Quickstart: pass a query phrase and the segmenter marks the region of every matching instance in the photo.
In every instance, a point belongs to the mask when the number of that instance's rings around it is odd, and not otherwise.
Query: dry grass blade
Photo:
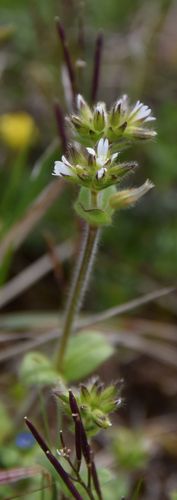
[[[39,221],[49,208],[56,199],[63,188],[63,183],[61,180],[57,180],[50,183],[42,192],[27,210],[26,214],[11,228],[4,238],[0,246],[0,259],[3,259],[6,253],[11,247],[17,249],[22,243],[33,228]]]
[[[148,340],[138,335],[132,334],[132,332],[125,331],[121,332],[117,331],[110,334],[110,338],[114,345],[118,346],[122,346],[144,354],[164,364],[169,365],[176,369],[177,369],[177,349],[174,349],[174,347],[169,347],[157,341]]]
[[[46,254],[38,259],[6,284],[1,288],[0,295],[0,308],[8,304],[8,303],[37,282],[44,276],[52,269],[53,265],[50,255]],[[72,256],[74,249],[74,244],[70,241],[68,241],[59,245],[55,248],[56,254],[62,262],[68,259]]]
[[[112,342],[117,345],[121,345],[130,349],[149,355],[149,356],[158,360],[163,363],[169,364],[177,369],[177,350],[174,349],[174,347],[169,347],[160,342],[152,340],[148,340],[139,336],[139,331],[137,334],[131,331],[122,331],[118,330],[109,337]],[[24,344],[8,348],[4,352],[0,353],[0,361],[4,361],[6,360],[22,354],[30,350],[38,347],[58,338],[62,334],[56,330],[52,330],[52,331],[42,334],[38,338],[29,341]]]
[[[95,324],[98,322],[104,321],[113,317],[124,313],[139,307],[139,306],[144,305],[152,301],[156,300],[160,298],[176,291],[177,291],[177,287],[176,286],[173,286],[169,287],[165,287],[146,294],[120,305],[110,308],[106,310],[101,313],[92,315],[91,318],[87,319],[84,322],[82,319],[82,327],[87,327],[91,325]],[[79,325],[80,327],[80,322]]]
[[[150,337],[157,338],[173,343],[177,343],[177,328],[175,324],[165,322],[165,323],[155,320],[151,320],[136,318],[132,318],[128,320],[125,319],[123,322],[124,329],[128,326],[129,329],[131,327],[132,336],[135,333],[140,335],[144,335]]]
[[[14,357],[25,353],[49,342],[60,337],[62,333],[57,330],[53,330],[38,336],[38,338],[36,339],[31,340],[21,344],[18,344],[12,347],[6,349],[2,352],[0,352],[0,362],[3,362],[10,359]]]
[[[134,309],[140,306],[148,303],[159,298],[175,291],[176,291],[176,287],[166,287],[147,294],[143,296],[128,302],[119,306],[114,307],[102,312],[102,313],[93,315],[89,318],[85,320],[80,320],[76,325],[76,329],[85,328],[94,325],[112,317]],[[11,348],[6,349],[4,352],[0,353],[0,362],[7,360],[30,350],[60,337],[62,331],[54,330],[39,336],[38,339],[33,340],[25,343],[25,345],[18,345]],[[175,360],[171,362],[173,366],[177,367],[177,356],[175,352]],[[132,349],[133,347],[133,343],[132,334],[129,340],[129,344]],[[174,355],[172,348],[169,357],[170,358],[172,352],[172,359]],[[149,342],[149,345],[155,345],[153,344]],[[152,356],[153,354],[153,348],[152,350]],[[140,343],[137,344],[140,345]],[[166,355],[165,358],[166,361]]]
[[[27,478],[41,474],[42,470],[41,466],[35,465],[37,466],[31,467],[22,467],[14,468],[6,470],[1,470],[0,473],[0,484],[8,484],[16,482],[19,480],[23,480]]]
[[[121,346],[149,356],[155,359],[164,364],[170,365],[177,370],[177,349],[174,349],[174,347],[169,347],[161,342],[150,340],[143,338],[138,334],[133,333],[130,331],[118,330],[112,333],[104,331],[110,340],[110,342],[117,346]],[[24,343],[7,349],[0,353],[0,362],[8,360],[13,357],[18,356],[24,353],[37,348],[42,345],[51,341],[57,339],[61,336],[62,331],[53,330],[46,333],[39,335],[38,338]]]

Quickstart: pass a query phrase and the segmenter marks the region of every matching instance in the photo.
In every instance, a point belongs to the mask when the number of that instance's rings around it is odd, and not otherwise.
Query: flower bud
[[[106,123],[106,112],[104,103],[98,103],[94,110],[93,117],[93,122],[95,130],[100,132],[104,130]]]
[[[117,396],[119,391],[116,383],[105,388],[98,378],[90,381],[86,384],[80,384],[80,389],[77,393],[74,391],[75,404],[76,408],[73,406],[72,410],[75,420],[78,413],[81,416],[83,423],[86,432],[92,435],[96,434],[100,428],[106,429],[111,426],[111,422],[109,418],[109,414],[116,410],[118,406],[117,403]],[[71,404],[71,391],[65,392],[65,396],[67,396],[67,404],[65,399],[64,401],[62,392],[55,390],[55,394],[59,397],[64,404],[64,409],[67,415],[69,415],[69,401]],[[119,402],[121,399],[119,396]]]
[[[106,109],[105,103],[99,102],[91,109],[81,95],[77,95],[77,103],[78,115],[72,115],[68,118],[72,125],[72,129],[76,138],[81,142],[85,144],[87,139],[87,145],[94,145],[99,139],[107,137],[112,143],[126,143],[133,140],[145,140],[154,138],[157,135],[155,131],[147,127],[147,123],[155,120],[155,118],[151,112],[151,108],[145,105],[138,100],[134,106],[129,105],[128,96],[124,95],[115,102],[109,112]]]
[[[76,103],[77,108],[81,115],[85,120],[89,120],[92,116],[92,112],[86,101],[84,99],[82,95],[78,93]]]
[[[133,205],[145,194],[151,189],[155,186],[154,185],[151,181],[147,180],[146,181],[143,185],[138,188],[126,189],[118,192],[110,197],[109,202],[111,208],[116,209],[126,208]]]
[[[119,126],[120,122],[121,113],[122,109],[121,111],[122,102],[123,98],[118,100],[117,100],[112,107],[110,112],[109,119],[109,124],[114,127],[115,127]]]
[[[106,429],[112,426],[110,419],[102,412],[98,409],[97,409],[92,412],[92,417],[97,426],[101,428]]]
[[[132,136],[133,138],[143,140],[148,139],[152,139],[156,137],[157,136],[157,132],[153,130],[149,129],[145,129],[138,127],[134,127],[136,128],[132,129]],[[129,128],[129,133],[131,132],[131,128]]]

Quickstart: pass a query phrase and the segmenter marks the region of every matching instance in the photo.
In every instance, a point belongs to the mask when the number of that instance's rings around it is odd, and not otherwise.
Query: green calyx
[[[76,213],[90,225],[95,227],[99,227],[105,225],[111,224],[112,220],[112,216],[114,211],[109,203],[109,198],[116,194],[116,186],[111,186],[106,189],[96,194],[96,202],[97,206],[95,207],[92,194],[90,190],[86,188],[82,187],[80,191],[77,199],[74,206]]]
[[[84,425],[86,432],[90,435],[94,435],[98,433],[100,429],[106,429],[112,426],[111,425],[110,414],[114,412],[121,405],[121,400],[117,386],[112,384],[105,388],[98,378],[88,382],[87,385],[81,383],[79,390],[74,391],[75,396]],[[68,391],[64,392],[60,389],[54,392],[59,398],[62,403],[63,408],[68,417],[70,413],[69,404],[69,395]]]

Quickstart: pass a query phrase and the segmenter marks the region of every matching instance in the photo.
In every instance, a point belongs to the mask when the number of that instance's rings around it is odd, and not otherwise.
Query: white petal
[[[70,167],[69,167],[62,162],[60,161],[56,161],[54,165],[54,170],[53,175],[62,176],[62,175],[67,176],[72,176],[73,174],[73,173]]]
[[[151,109],[146,106],[142,106],[138,111],[136,114],[136,120],[144,119],[144,118],[148,117],[151,113]]]
[[[119,154],[120,153],[115,153],[111,155],[111,163],[115,161]]]
[[[96,106],[95,107],[95,111],[97,111],[101,113],[105,113],[106,109],[105,103],[103,102],[98,102]]]
[[[62,155],[62,162],[66,165],[70,167],[71,167],[71,164],[70,163],[64,155]]]
[[[147,116],[149,117],[145,118],[144,122],[152,121],[156,120],[156,118],[152,116]]]
[[[144,105],[138,100],[132,110],[129,116],[131,117],[133,115]]]
[[[96,164],[99,168],[100,167],[104,166],[106,160],[105,157],[101,156],[99,158],[98,156],[96,160]]]
[[[97,150],[97,155],[100,156],[104,155],[104,140],[105,139],[101,138],[98,143]]]
[[[150,108],[146,105],[145,105],[139,101],[137,101],[135,105],[129,115],[129,118],[135,120],[144,120],[148,118],[149,116],[149,120],[147,121],[151,121],[150,117],[151,113],[151,108]]]
[[[98,143],[97,149],[97,153],[98,157],[104,157],[106,159],[107,157],[109,145],[109,142],[107,138],[105,140],[102,138],[101,138]]]
[[[96,176],[99,181],[103,176],[104,176],[106,171],[107,171],[107,169],[102,167],[102,168],[97,171]]]
[[[104,151],[104,155],[107,157],[109,146],[109,142],[107,138],[104,140],[104,147],[103,145]]]
[[[78,94],[76,99],[77,107],[79,110],[84,106],[87,105],[87,104],[82,95],[80,94]]]
[[[95,156],[96,154],[94,149],[90,147],[88,147],[86,148],[89,154]]]
[[[121,110],[122,112],[126,112],[128,108],[128,97],[125,93],[118,102],[120,105],[121,103]]]

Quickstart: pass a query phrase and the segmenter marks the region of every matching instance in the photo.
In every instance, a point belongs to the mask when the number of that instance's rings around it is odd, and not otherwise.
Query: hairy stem
[[[67,305],[64,325],[62,337],[60,342],[58,351],[57,355],[56,364],[58,371],[62,371],[63,363],[69,339],[73,329],[75,319],[78,312],[81,306],[82,301],[87,288],[95,253],[99,234],[99,229],[96,227],[92,227],[87,225],[81,250],[75,272]]]

